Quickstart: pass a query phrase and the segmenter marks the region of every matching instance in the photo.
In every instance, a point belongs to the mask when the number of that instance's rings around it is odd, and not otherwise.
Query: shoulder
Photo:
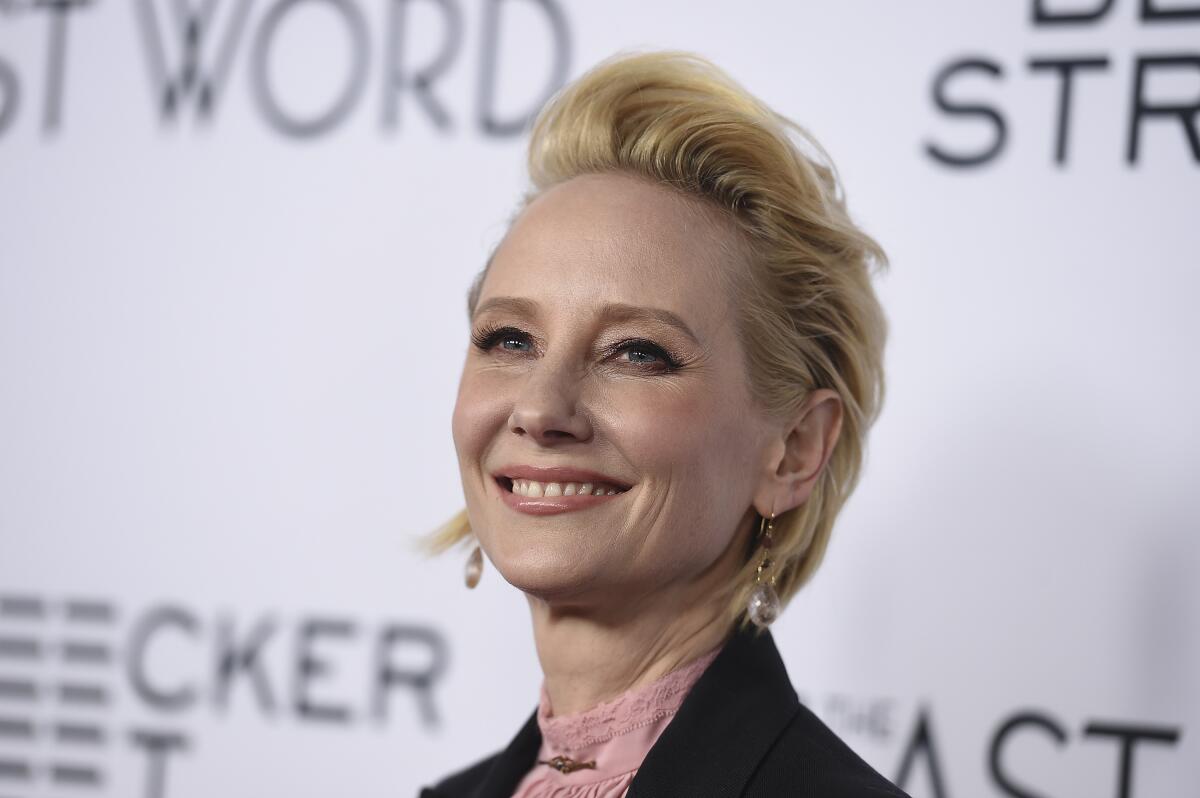
[[[470,795],[484,780],[486,776],[500,755],[498,752],[442,778],[433,787],[426,787],[421,790],[419,798],[453,798]]]
[[[829,798],[909,798],[906,794],[874,769],[856,753],[807,707],[800,705],[750,779],[745,794],[746,798],[765,798],[788,794],[799,785],[804,785],[804,794]]]

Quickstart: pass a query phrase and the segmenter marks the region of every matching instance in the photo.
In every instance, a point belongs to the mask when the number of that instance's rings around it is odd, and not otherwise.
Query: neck
[[[614,626],[590,614],[558,611],[552,606],[531,598],[534,635],[547,693],[555,716],[578,713],[614,698],[626,691],[653,682],[713,649],[725,640],[727,630],[719,615],[708,618],[682,618],[678,612],[662,607],[649,610],[642,608],[637,618]]]
[[[732,546],[723,558],[698,579],[634,596],[626,592],[616,601],[591,601],[585,605],[547,600],[527,594],[531,609],[534,637],[553,714],[559,716],[581,712],[658,679],[721,645],[733,631],[727,620],[725,600],[712,598],[727,595],[717,588],[728,578],[728,567],[736,565],[737,546]]]

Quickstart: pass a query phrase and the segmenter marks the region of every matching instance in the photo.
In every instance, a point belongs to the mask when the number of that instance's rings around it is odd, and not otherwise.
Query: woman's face
[[[547,190],[524,210],[496,251],[479,296],[453,418],[453,433],[471,526],[491,561],[508,581],[531,595],[568,604],[639,598],[657,590],[695,583],[716,563],[742,562],[729,552],[750,533],[754,493],[764,471],[768,428],[749,393],[745,362],[725,277],[744,266],[733,253],[731,221],[668,190],[625,175],[583,175]]]

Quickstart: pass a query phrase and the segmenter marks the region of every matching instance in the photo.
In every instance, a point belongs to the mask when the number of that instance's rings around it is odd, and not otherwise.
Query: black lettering
[[[1115,0],[1103,0],[1097,7],[1090,10],[1074,11],[1054,11],[1049,8],[1046,0],[1033,0],[1033,24],[1038,25],[1070,25],[1091,24],[1102,18],[1112,9]]]
[[[844,725],[844,717],[849,711],[848,706],[849,702],[847,698],[840,694],[829,694],[825,700],[825,708],[824,715],[832,725]]]
[[[51,13],[47,50],[45,103],[43,111],[43,132],[56,132],[60,125],[66,56],[67,22],[69,13],[76,8],[86,6],[91,0],[45,0],[37,5]]]
[[[214,687],[214,702],[218,708],[224,709],[228,706],[232,683],[239,672],[247,673],[250,678],[257,704],[263,714],[270,715],[275,712],[275,702],[268,677],[262,666],[262,649],[272,637],[277,627],[274,620],[266,618],[255,625],[245,641],[239,644],[237,640],[232,619],[226,619],[218,623],[216,641],[216,681]]]
[[[215,11],[219,3],[206,1],[197,12],[186,3],[176,2],[171,3],[175,24],[168,28],[179,32],[179,64],[175,67],[169,66],[166,48],[157,16],[155,0],[139,0],[136,9],[153,94],[164,121],[173,120],[185,101],[193,97],[199,118],[206,120],[212,115],[230,70],[250,7],[250,0],[238,0],[227,24],[214,62],[210,68],[202,66],[202,55]]]
[[[134,729],[130,734],[131,741],[135,746],[145,750],[147,757],[147,767],[146,788],[144,794],[148,798],[163,798],[167,795],[166,784],[166,766],[167,756],[173,751],[185,751],[188,747],[188,739],[179,734],[139,730]]]
[[[899,788],[904,789],[916,764],[918,756],[923,756],[926,760],[930,783],[932,798],[948,798],[931,729],[931,724],[927,708],[923,707],[919,710],[916,726],[902,757],[897,776],[894,782]]]
[[[146,650],[153,637],[170,627],[175,627],[193,637],[197,634],[199,623],[191,613],[182,608],[167,606],[149,612],[134,628],[130,638],[127,661],[127,672],[132,687],[142,700],[155,708],[166,711],[179,711],[190,707],[196,700],[196,689],[190,686],[182,686],[173,690],[163,689],[152,684],[146,673]]]
[[[383,118],[383,128],[390,130],[396,127],[399,115],[399,93],[401,89],[411,89],[416,99],[438,129],[447,131],[451,126],[451,118],[444,104],[433,94],[431,87],[452,65],[460,48],[463,27],[460,10],[454,0],[431,0],[440,10],[445,24],[441,47],[432,61],[408,76],[402,66],[404,49],[407,8],[413,0],[392,0],[385,62]]]
[[[838,694],[832,694],[827,697],[825,704],[825,717],[831,726],[838,726],[854,734],[867,735],[881,739],[888,739],[892,733],[890,713],[891,709],[891,702],[886,700],[862,700],[856,703],[851,697]]]
[[[1052,717],[1031,711],[1015,714],[1003,723],[994,734],[991,742],[988,761],[991,777],[999,789],[1012,798],[1044,798],[1040,795],[1016,784],[1005,771],[1001,762],[1002,752],[1010,736],[1022,728],[1030,727],[1042,730],[1049,734],[1060,748],[1067,740],[1067,732]]]
[[[978,166],[986,163],[999,155],[1003,150],[1006,142],[1007,128],[1005,119],[997,110],[988,105],[956,103],[946,96],[947,85],[952,78],[969,72],[981,72],[992,77],[1003,78],[1003,71],[999,64],[983,58],[966,58],[950,63],[939,71],[932,84],[932,98],[938,109],[949,115],[959,116],[978,117],[989,121],[994,131],[994,139],[990,146],[978,152],[969,154],[957,154],[946,150],[937,144],[926,142],[925,149],[930,157],[946,166],[961,168]]]
[[[1141,124],[1143,119],[1149,117],[1177,117],[1185,132],[1195,162],[1200,162],[1200,134],[1197,130],[1196,117],[1200,110],[1200,97],[1191,104],[1151,104],[1145,97],[1146,75],[1154,68],[1191,67],[1200,71],[1200,55],[1176,54],[1175,55],[1139,56],[1135,64],[1128,142],[1127,161],[1131,164],[1136,164],[1138,159]]]
[[[314,720],[344,723],[350,720],[350,712],[347,707],[328,704],[316,704],[310,695],[309,689],[314,678],[330,671],[327,661],[316,657],[313,651],[314,641],[321,636],[349,637],[356,633],[353,624],[347,621],[325,620],[308,620],[301,625],[297,637],[296,671],[294,685],[294,709],[300,717]]]
[[[269,9],[259,27],[254,47],[251,78],[255,96],[261,111],[270,125],[282,134],[296,138],[309,138],[318,136],[334,128],[351,113],[364,89],[369,50],[367,25],[358,7],[347,0],[279,0]],[[298,119],[283,109],[274,95],[268,76],[270,51],[280,25],[288,13],[303,2],[325,2],[337,11],[343,20],[351,41],[352,65],[342,90],[328,109],[309,119]]]
[[[1118,769],[1118,783],[1117,798],[1132,798],[1131,784],[1134,778],[1133,760],[1135,747],[1139,741],[1175,745],[1180,737],[1180,730],[1176,728],[1121,725],[1114,723],[1093,722],[1084,727],[1084,736],[1111,737],[1118,739],[1120,755]]]
[[[871,703],[867,718],[867,732],[880,740],[887,740],[891,738],[893,733],[893,701],[885,699]]]
[[[20,104],[20,86],[17,74],[13,68],[4,60],[0,58],[0,137],[4,134],[13,122]]]
[[[1058,115],[1055,148],[1055,163],[1060,164],[1065,163],[1067,155],[1071,100],[1074,74],[1077,70],[1092,69],[1108,70],[1109,61],[1107,57],[1099,56],[1090,58],[1036,59],[1030,60],[1029,66],[1032,71],[1053,71],[1059,74],[1059,92]]]
[[[1140,0],[1140,16],[1143,21],[1152,22],[1173,22],[1181,20],[1200,20],[1200,5],[1188,6],[1173,5],[1168,8],[1160,8],[1155,0]]]
[[[373,706],[375,719],[380,722],[388,720],[389,694],[394,688],[401,687],[414,691],[422,721],[427,728],[437,726],[440,721],[431,690],[447,669],[448,647],[442,635],[431,628],[397,625],[384,628],[379,636],[377,647]],[[404,647],[413,647],[427,655],[427,660],[419,667],[400,667],[393,661],[393,652]]]
[[[535,116],[542,106],[565,82],[569,68],[571,42],[566,17],[555,0],[532,0],[544,12],[553,37],[554,61],[545,90],[530,109],[507,120],[498,119],[494,109],[497,83],[500,21],[500,8],[504,0],[484,0],[483,35],[479,89],[477,97],[477,119],[481,130],[487,135],[501,137],[520,134]]]

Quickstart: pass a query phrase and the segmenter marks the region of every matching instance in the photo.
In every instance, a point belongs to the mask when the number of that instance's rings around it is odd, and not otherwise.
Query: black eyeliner
[[[675,355],[663,346],[645,338],[627,338],[612,344],[604,348],[605,359],[611,357],[627,349],[641,349],[659,359],[660,364],[632,362],[628,364],[641,370],[663,374],[676,372],[686,365],[686,361]],[[509,325],[499,326],[486,324],[471,333],[471,343],[482,352],[490,352],[500,341],[508,339],[519,339],[533,346],[532,336],[520,329]]]
[[[626,349],[639,348],[657,357],[662,361],[664,373],[675,371],[682,367],[681,361],[664,347],[650,340],[642,338],[632,338],[620,341],[607,348],[607,356],[611,356]]]
[[[532,340],[528,334],[515,327],[503,326],[484,325],[479,330],[472,332],[471,341],[474,346],[483,351],[488,351],[500,341],[506,337],[526,339],[532,346]]]

